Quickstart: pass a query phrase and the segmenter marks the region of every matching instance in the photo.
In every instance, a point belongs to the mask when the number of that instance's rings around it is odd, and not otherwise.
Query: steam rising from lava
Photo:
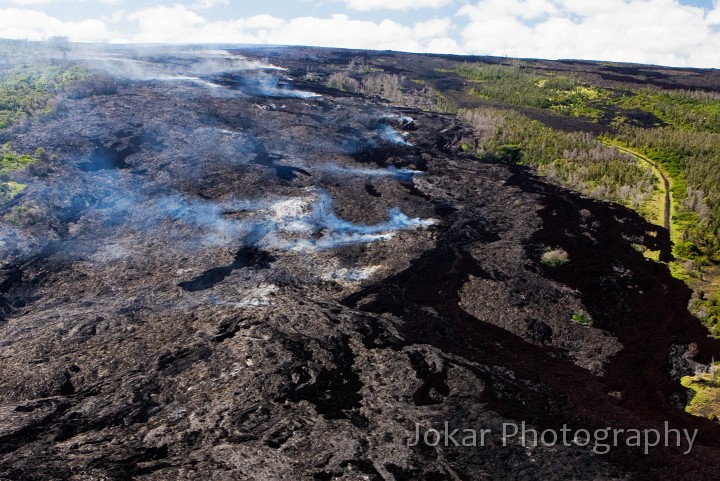
[[[73,59],[83,63],[92,69],[101,71],[117,78],[142,81],[175,79],[180,78],[193,78],[230,72],[262,70],[268,70],[280,71],[285,69],[270,64],[251,60],[220,50],[188,51],[175,51],[161,50],[157,51],[147,48],[139,48],[128,51],[121,51],[117,53],[76,51],[73,55]]]
[[[240,90],[247,94],[265,97],[292,98],[301,98],[305,99],[322,97],[320,95],[312,92],[296,90],[288,84],[282,84],[278,77],[263,71],[259,71],[252,75],[248,75],[242,79]]]
[[[192,82],[202,86],[217,89],[225,86],[211,81],[203,77],[216,76],[230,73],[241,76],[241,85],[240,92],[244,94],[271,97],[309,98],[320,97],[315,93],[295,90],[289,83],[283,85],[275,74],[270,73],[286,70],[269,63],[250,60],[223,50],[156,51],[150,48],[139,48],[115,53],[87,51],[78,51],[73,54],[74,60],[81,62],[92,70],[99,71],[119,79],[138,81],[181,81]]]
[[[138,231],[152,230],[164,225],[177,232],[180,237],[192,243],[198,243],[198,228],[201,238],[201,245],[237,246],[239,244],[266,249],[291,250],[300,251],[332,249],[355,244],[362,244],[391,239],[400,231],[428,227],[436,223],[433,219],[411,218],[396,208],[388,210],[388,217],[386,221],[370,225],[359,224],[339,217],[334,210],[333,202],[328,193],[320,189],[310,188],[306,196],[281,199],[246,200],[222,202],[189,200],[178,194],[148,199],[126,193],[118,194],[118,202],[108,202],[100,215],[115,223],[120,219],[126,219],[128,226]]]
[[[380,129],[380,134],[383,140],[395,144],[411,147],[414,145],[406,141],[403,135],[390,125],[383,125]]]
[[[228,239],[243,237],[243,244],[285,250],[320,250],[338,248],[347,245],[369,243],[392,238],[398,231],[431,226],[436,222],[430,219],[411,218],[397,209],[391,209],[388,213],[388,220],[374,225],[364,225],[341,219],[334,211],[333,203],[327,192],[313,188],[309,197],[286,199],[278,201],[239,202],[219,204],[211,203],[188,202],[180,197],[164,199],[158,211],[162,217],[177,219],[205,230],[213,235],[213,239]],[[244,210],[247,216],[241,220],[229,219],[226,213]]]
[[[29,212],[51,225],[62,225],[65,230],[58,234],[52,230],[10,228],[0,234],[0,251],[5,252],[35,243],[39,245],[53,237],[74,242],[90,241],[113,235],[119,225],[138,236],[153,236],[160,230],[182,248],[209,246],[251,246],[261,249],[301,251],[325,250],[391,239],[401,231],[425,228],[436,223],[431,219],[412,218],[396,208],[389,209],[386,218],[376,223],[358,223],[338,217],[329,193],[316,187],[301,192],[295,197],[229,201],[193,200],[177,192],[184,189],[183,182],[173,182],[171,172],[193,172],[218,163],[247,163],[304,173],[299,167],[282,165],[277,162],[282,156],[268,152],[263,144],[246,132],[219,129],[214,125],[206,129],[166,130],[161,142],[147,141],[142,133],[123,133],[116,143],[99,137],[91,142],[100,156],[117,154],[120,161],[97,159],[94,152],[87,161],[70,163],[78,168],[66,170],[45,188],[38,182],[24,199],[29,207],[23,211],[30,225],[42,225],[29,218]],[[173,95],[179,85],[183,94],[195,88],[199,95],[240,95],[310,99],[319,95],[294,89],[291,80],[278,73],[282,69],[267,63],[252,61],[225,51],[168,50],[116,48],[97,50],[89,48],[71,53],[75,60],[118,79],[136,82],[180,82],[161,89]],[[415,120],[403,115],[377,113],[379,109],[363,115],[352,127],[359,136],[354,142],[362,148],[380,147],[385,142],[411,147],[399,130],[412,125]],[[409,182],[422,171],[392,167],[384,169],[325,164],[307,167],[332,174],[386,178]],[[159,173],[141,168],[146,155],[173,158],[168,171]],[[327,139],[327,150],[337,155],[339,147]],[[142,95],[155,95],[154,91],[142,87]],[[214,130],[222,134],[222,139],[207,133]],[[58,185],[73,186],[67,189],[57,189]]]
[[[423,174],[422,171],[407,169],[399,169],[393,166],[391,166],[386,169],[376,169],[360,168],[346,167],[334,165],[330,165],[322,169],[328,172],[333,173],[355,175],[370,177],[384,177],[395,178],[404,182],[408,182],[412,180],[414,176]]]

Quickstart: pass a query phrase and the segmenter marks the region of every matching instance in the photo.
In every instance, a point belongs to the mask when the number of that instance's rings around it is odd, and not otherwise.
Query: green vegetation
[[[565,116],[599,118],[601,113],[611,108],[628,111],[643,111],[654,115],[667,125],[644,128],[630,125],[621,114],[613,121],[614,133],[600,140],[629,148],[647,157],[661,169],[671,183],[672,212],[671,225],[676,255],[681,262],[691,260],[697,268],[720,264],[720,94],[707,92],[669,91],[656,88],[615,90],[591,85],[572,75],[547,74],[520,64],[512,65],[472,64],[464,63],[453,71],[477,83],[470,92],[488,99],[511,105],[548,109]],[[616,152],[604,151],[595,145],[596,139],[588,134],[559,132],[516,113],[495,114],[502,118],[488,139],[486,150],[501,159],[533,166],[549,180],[601,199],[616,201],[634,208],[653,221],[662,224],[664,207],[663,186],[657,178],[651,180],[652,169],[637,159],[632,160]],[[681,269],[674,269],[682,276]]]
[[[0,152],[0,175],[4,175],[24,168],[38,160],[36,157],[25,154],[20,154],[10,151],[8,147],[4,147]]]
[[[0,129],[16,124],[33,114],[40,113],[48,113],[52,108],[51,99],[72,83],[79,80],[87,79],[90,75],[86,70],[76,66],[61,66],[21,65],[0,73]]]
[[[0,73],[0,129],[20,123],[32,115],[49,113],[54,107],[53,99],[60,93],[68,90],[68,87],[80,84],[75,94],[80,95],[93,91],[106,90],[110,84],[104,79],[94,79],[90,82],[91,74],[78,66],[20,65]],[[33,167],[40,161],[46,160],[47,155],[41,147],[33,155],[17,153],[7,144],[0,148],[0,206],[18,197],[28,185],[12,177],[14,173],[27,169],[33,175],[46,175],[47,169]],[[3,40],[0,44],[0,55],[5,49],[15,47],[33,49],[34,45]]]
[[[720,365],[713,363],[706,372],[699,372],[692,376],[682,377],[681,382],[683,386],[692,390],[696,393],[693,398],[686,408],[686,411],[693,415],[705,417],[716,421],[720,415]]]
[[[451,71],[472,81],[469,93],[500,104],[548,110],[562,116],[607,121],[612,118],[605,136],[600,138],[590,134],[561,132],[517,112],[497,109],[478,109],[462,113],[475,127],[481,140],[476,152],[478,159],[511,162],[530,166],[550,181],[599,199],[614,201],[627,205],[657,224],[664,225],[665,187],[660,172],[669,180],[671,199],[670,225],[676,261],[670,264],[672,274],[687,282],[695,291],[704,291],[708,298],[696,302],[694,311],[717,336],[720,314],[720,283],[715,282],[720,275],[720,122],[720,94],[698,91],[663,90],[659,88],[609,87],[594,85],[574,74],[551,73],[531,68],[529,63],[518,62],[514,64],[463,63]],[[618,151],[617,147],[630,149],[639,156],[633,157]],[[657,258],[656,254],[643,251],[649,258]]]
[[[629,148],[616,140],[606,137],[598,138],[604,143],[630,155],[638,161],[639,165],[651,169],[656,179],[656,183],[653,196],[644,203],[638,207],[633,206],[646,218],[655,224],[664,226],[665,222],[666,200],[666,191],[665,178],[670,179],[670,175],[656,162],[644,155]],[[676,203],[671,195],[670,199],[671,201],[670,209],[671,213],[675,211],[677,207]],[[645,256],[657,261],[659,252],[656,252],[650,255]],[[670,188],[672,188],[672,182],[670,182]]]
[[[709,329],[712,334],[716,336],[720,334],[720,298],[715,296],[709,299],[695,299],[691,301],[690,308],[691,312],[703,322]]]
[[[599,119],[609,107],[619,108],[621,112],[614,121],[621,125],[627,123],[627,117],[622,115],[622,111],[641,111],[651,113],[667,125],[686,130],[720,133],[720,94],[709,92],[687,91],[669,91],[656,88],[614,90],[593,85],[572,74],[547,73],[519,64],[512,65],[473,63],[465,63],[451,71],[471,80],[476,84],[470,91],[477,96],[502,103],[519,106],[547,109],[564,116]]]
[[[647,88],[649,89],[636,89],[616,98],[612,103],[627,109],[641,110],[653,114],[668,125],[686,130],[694,131],[720,133],[720,94],[708,92],[680,91],[668,91]]]
[[[720,232],[720,134],[690,131],[669,127],[654,129],[642,129],[631,127],[626,127],[618,131],[617,138],[625,144],[645,154],[659,165],[672,181],[671,192],[674,205],[672,220],[673,239],[675,243],[675,255],[683,259],[695,261],[699,266],[708,266],[720,262],[720,240],[717,236]]]
[[[39,149],[34,156],[25,154],[19,154],[12,151],[8,145],[0,147],[0,205],[1,205],[13,199],[25,189],[26,185],[11,179],[10,174],[24,169],[40,160],[45,154],[43,149]]]
[[[603,112],[593,105],[607,97],[608,92],[583,82],[578,77],[571,75],[560,75],[543,73],[520,65],[503,65],[476,63],[464,63],[453,71],[473,81],[477,84],[471,89],[471,93],[486,99],[519,106],[526,106],[551,110],[562,115],[598,119]]]
[[[26,187],[26,185],[12,181],[0,181],[0,205],[5,203],[13,199],[21,193]]]
[[[579,312],[574,312],[571,317],[572,320],[578,323],[585,325],[592,325],[592,319],[590,315],[583,311],[577,311]]]
[[[475,153],[480,159],[494,161],[504,161],[531,166],[551,181],[599,199],[615,201],[639,209],[655,196],[656,182],[652,169],[641,166],[629,155],[619,152],[588,133],[558,131],[516,112],[491,109],[461,111],[462,116],[473,125],[481,138],[482,147]]]
[[[691,302],[691,310],[715,336],[720,336],[720,287],[716,283],[719,273],[717,266],[720,262],[720,149],[720,96],[712,93],[697,92],[661,91],[648,89],[620,99],[625,107],[642,109],[652,113],[665,122],[667,126],[645,129],[625,125],[617,126],[615,139],[624,145],[643,153],[659,166],[670,180],[672,203],[671,230],[676,261],[670,264],[673,275],[689,284],[692,289],[702,293],[701,298]]]
[[[570,261],[568,253],[562,249],[554,249],[546,252],[541,256],[541,263],[549,267],[558,267],[566,264]]]

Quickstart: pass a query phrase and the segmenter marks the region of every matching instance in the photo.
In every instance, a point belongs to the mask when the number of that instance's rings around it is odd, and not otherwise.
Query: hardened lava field
[[[53,112],[3,134],[17,152],[47,151],[45,174],[29,179],[24,193],[2,208],[0,251],[0,480],[325,480],[716,479],[720,426],[682,411],[684,391],[670,366],[687,371],[691,362],[681,356],[694,341],[701,361],[720,356],[720,347],[685,309],[691,292],[661,264],[646,260],[633,246],[633,238],[669,257],[669,234],[628,209],[546,184],[521,166],[477,160],[462,147],[477,134],[457,116],[391,104],[378,98],[334,90],[301,69],[325,75],[335,63],[348,62],[343,53],[317,49],[124,51],[96,51],[76,61],[111,78],[117,88],[103,94],[64,99]],[[645,456],[640,448],[618,448],[603,456],[576,445],[529,448],[501,442],[502,423],[522,421],[539,428],[660,428],[666,420],[679,429],[699,429],[695,448],[658,448]],[[494,432],[482,448],[407,446],[417,424],[441,426],[445,422]],[[553,269],[541,261],[546,248],[563,248],[571,262]],[[397,56],[394,68],[409,68],[415,56]],[[593,319],[591,325],[572,320],[579,312]]]

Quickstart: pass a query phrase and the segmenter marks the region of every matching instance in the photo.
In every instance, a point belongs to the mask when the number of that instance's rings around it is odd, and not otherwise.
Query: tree
[[[62,53],[63,55],[63,59],[67,61],[67,52],[71,51],[71,47],[69,37],[65,36],[54,36],[47,40],[52,49]]]

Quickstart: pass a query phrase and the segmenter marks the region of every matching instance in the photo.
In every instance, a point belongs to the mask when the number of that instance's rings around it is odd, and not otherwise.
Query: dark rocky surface
[[[290,72],[247,70],[186,79],[148,75],[121,78],[118,94],[65,101],[54,115],[37,120],[12,140],[18,152],[44,147],[51,155],[49,176],[33,180],[24,194],[4,210],[0,248],[0,480],[512,480],[717,479],[720,426],[686,414],[677,405],[683,394],[677,371],[720,355],[719,347],[685,308],[691,292],[661,265],[645,259],[631,245],[639,242],[670,256],[668,233],[621,206],[598,202],[545,184],[520,167],[482,163],[461,152],[460,143],[475,134],[453,116],[396,108],[382,101],[330,90],[317,83],[285,80],[307,62],[322,71],[328,51],[288,49],[270,59]],[[502,425],[524,421],[537,428],[658,428],[667,420],[674,428],[700,429],[695,448],[654,448],[647,456],[638,448],[619,447],[602,456],[579,446],[524,447],[514,441],[503,447]],[[444,421],[455,427],[493,430],[484,447],[407,446],[417,423],[442,429]],[[546,248],[564,248],[572,261],[556,269],[539,262]],[[576,312],[587,312],[595,322],[587,327],[570,319]],[[682,357],[693,341],[698,347],[694,361]],[[246,52],[261,59],[268,52]]]

